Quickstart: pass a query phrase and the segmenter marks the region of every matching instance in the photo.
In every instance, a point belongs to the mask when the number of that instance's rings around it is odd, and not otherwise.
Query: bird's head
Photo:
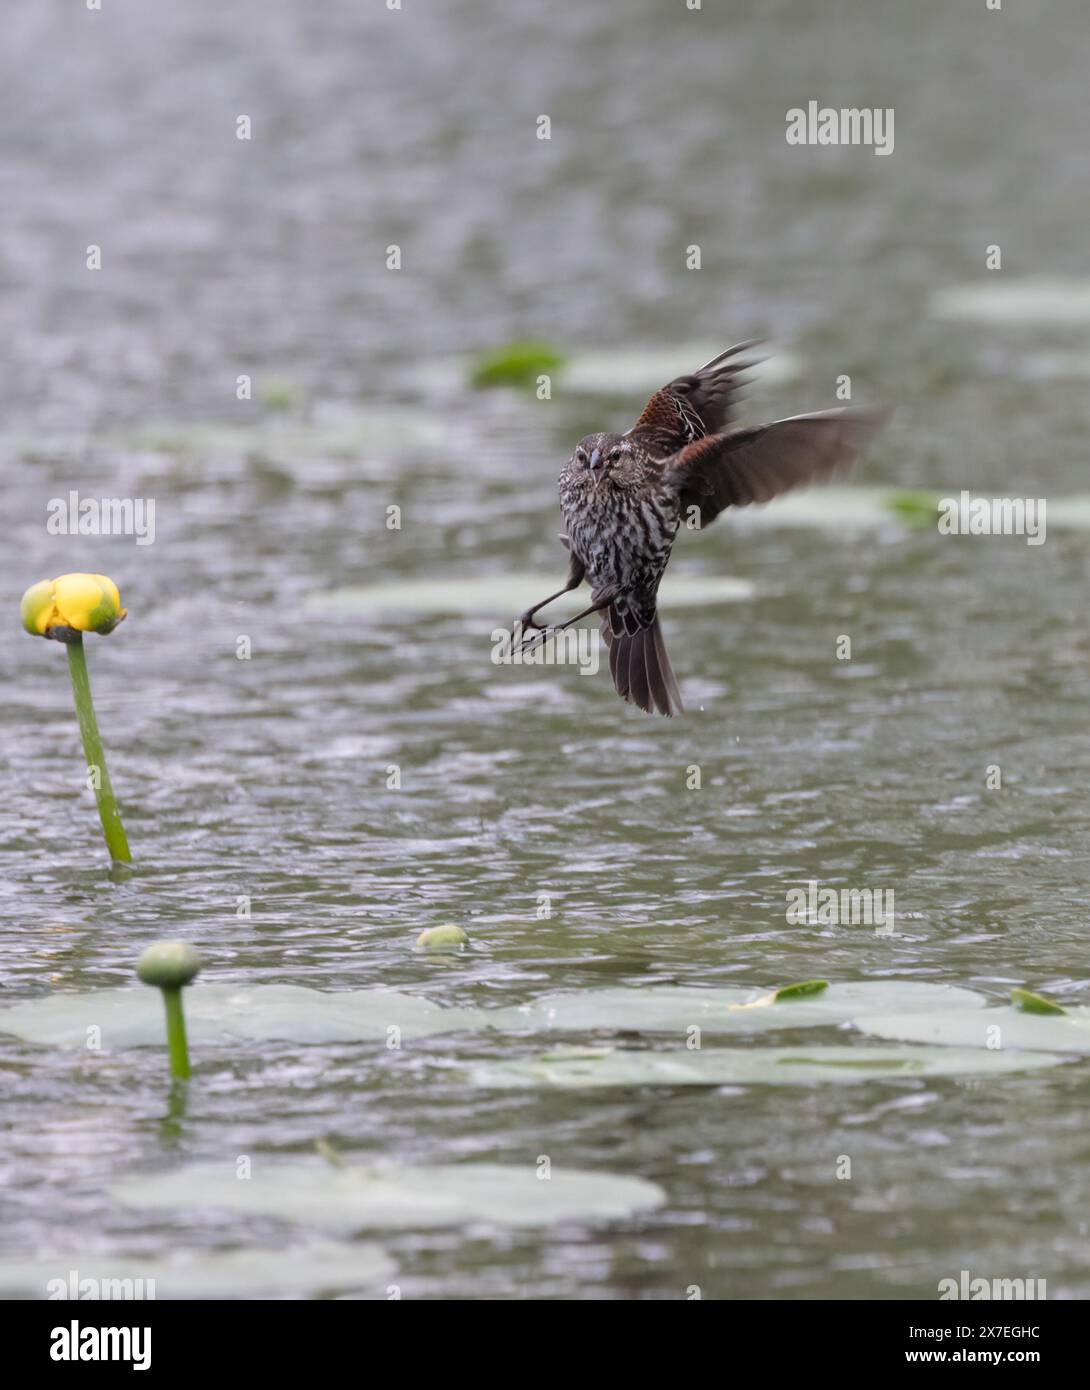
[[[572,466],[575,471],[582,474],[597,487],[609,482],[620,486],[631,480],[637,462],[631,440],[627,436],[613,433],[598,433],[584,437],[577,445],[572,458]]]

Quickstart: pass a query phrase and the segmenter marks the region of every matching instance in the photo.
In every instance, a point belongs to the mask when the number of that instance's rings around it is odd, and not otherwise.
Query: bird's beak
[[[589,461],[589,465],[592,470],[597,470],[601,461],[601,450],[596,448],[592,452]]]

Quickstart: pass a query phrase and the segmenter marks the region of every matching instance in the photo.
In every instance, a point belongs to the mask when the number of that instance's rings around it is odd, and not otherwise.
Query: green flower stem
[[[92,700],[83,641],[81,634],[77,639],[66,643],[75,702],[87,767],[97,767],[99,775],[95,789],[96,800],[106,844],[113,860],[128,863],[133,860],[110,781]]]
[[[163,988],[162,993],[166,1010],[167,1035],[171,1072],[174,1077],[184,1079],[190,1077],[190,1070],[184,1014],[180,988]]]
[[[188,1051],[181,992],[183,987],[192,981],[200,970],[201,960],[191,944],[180,941],[165,941],[154,944],[146,949],[137,965],[137,976],[146,984],[159,988],[162,992],[166,1011],[167,1041],[172,1076],[177,1079],[187,1079],[190,1074]]]

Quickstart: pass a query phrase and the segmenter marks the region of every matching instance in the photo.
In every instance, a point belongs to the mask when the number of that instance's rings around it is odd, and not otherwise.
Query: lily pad
[[[942,498],[959,496],[961,485],[952,485],[942,491],[865,488],[833,485],[794,492],[767,505],[727,511],[730,526],[741,529],[766,527],[803,528],[862,531],[880,529],[897,523],[915,530],[938,530],[938,503]],[[1049,528],[1068,530],[1090,530],[1090,495],[1074,494],[1068,497],[1048,497],[1047,520]]]
[[[861,1032],[874,1037],[965,1048],[993,1049],[1007,1053],[1008,1049],[1090,1055],[1090,1008],[1071,1008],[1062,1016],[1043,1016],[1007,1006],[975,1012],[955,1011],[927,1016],[892,1015],[879,1018],[862,1016],[854,1021]]]
[[[380,1246],[326,1241],[284,1249],[250,1248],[227,1251],[187,1250],[163,1259],[143,1254],[124,1257],[69,1253],[37,1258],[13,1258],[0,1261],[0,1293],[11,1297],[58,1298],[132,1299],[137,1288],[145,1298],[172,1299],[312,1297],[327,1293],[357,1292],[374,1297],[385,1296],[385,1285],[396,1267]]]
[[[564,390],[589,395],[649,395],[674,378],[691,372],[723,351],[726,344],[698,343],[663,349],[659,348],[625,351],[608,350],[576,353],[567,361],[560,378]],[[800,372],[799,360],[793,353],[775,351],[746,371],[753,381],[778,384],[796,379]],[[753,350],[760,357],[760,346]]]
[[[770,1003],[777,1003],[788,1002],[804,998],[811,998],[826,991],[828,987],[828,981],[815,979],[791,984],[781,987],[771,992]]]
[[[944,319],[964,319],[997,324],[1045,323],[1070,324],[1090,322],[1090,277],[1061,278],[1041,275],[1021,278],[996,277],[983,281],[945,288],[932,295],[930,309],[933,317]]]
[[[1010,991],[1011,1000],[1021,1011],[1034,1014],[1047,1016],[1066,1015],[1068,1011],[1062,1006],[1034,992],[1021,988],[1015,988]]]
[[[444,1007],[422,997],[379,989],[329,992],[291,985],[265,985],[242,988],[223,984],[194,985],[184,992],[187,1027],[191,1045],[221,1045],[240,1040],[285,1040],[304,1044],[387,1040],[389,1028],[398,1027],[403,1039],[487,1028],[504,1031],[618,1031],[683,1034],[693,1025],[712,1033],[754,1033],[778,1029],[835,1025],[866,1014],[945,1013],[984,1006],[984,996],[952,986],[913,981],[882,980],[830,985],[819,992],[777,1003],[765,991],[735,987],[718,988],[624,987],[547,996],[520,1006],[485,1009]],[[137,988],[78,993],[57,993],[0,1010],[0,1030],[36,1044],[86,1049],[90,1039],[106,1050],[164,1044],[165,1028],[161,999],[152,991]]]
[[[1083,380],[1090,377],[1090,352],[1066,350],[1040,350],[1022,353],[1019,359],[1020,375],[1025,379],[1043,381]]]
[[[299,386],[287,378],[273,378],[262,381],[257,392],[262,402],[271,409],[280,410],[290,410],[300,404],[303,398],[303,393]]]
[[[555,590],[564,566],[559,558],[557,572],[538,576],[506,573],[476,577],[410,580],[308,594],[303,602],[306,609],[330,614],[370,616],[377,614],[491,614],[499,627],[513,621],[513,617]],[[673,608],[707,606],[752,599],[756,588],[748,581],[715,576],[667,575],[662,586],[663,600]],[[590,604],[589,592],[584,589],[563,596],[550,605],[549,612],[578,613]],[[558,544],[558,556],[564,556]]]
[[[417,1168],[308,1165],[257,1161],[250,1179],[238,1180],[233,1165],[199,1165],[171,1173],[128,1179],[113,1186],[110,1194],[124,1205],[141,1208],[198,1209],[220,1208],[359,1230],[451,1227],[477,1222],[513,1227],[542,1227],[565,1221],[615,1220],[662,1205],[666,1196],[659,1186],[637,1177],[553,1166],[548,1179],[539,1178],[536,1165],[463,1164]]]
[[[953,986],[912,981],[882,980],[832,985],[804,997],[775,1002],[774,995],[760,990],[733,988],[622,987],[548,996],[524,1005],[487,1011],[485,1017],[493,1027],[517,1031],[585,1032],[592,1030],[683,1034],[694,1025],[706,1033],[753,1033],[788,1028],[828,1026],[850,1021],[859,1013],[943,1012],[984,1006],[985,996]]]
[[[318,412],[315,419],[306,421],[278,414],[272,419],[248,427],[173,423],[146,425],[106,435],[106,442],[125,449],[136,449],[181,456],[221,454],[242,455],[256,452],[269,459],[297,468],[301,457],[308,460],[317,455],[351,457],[370,451],[429,449],[443,445],[449,434],[438,417],[416,410],[375,408]]]
[[[287,1040],[302,1043],[384,1041],[391,1026],[399,1028],[404,1039],[481,1027],[485,1017],[480,1010],[444,1008],[424,998],[383,990],[325,992],[293,985],[264,985],[245,988],[214,984],[192,986],[183,995],[190,1045],[227,1043],[233,1040]],[[165,1034],[163,1007],[159,994],[143,988],[106,990],[89,993],[59,993],[0,1010],[0,1032],[13,1034],[31,1043],[85,1049],[91,1036],[105,1049],[164,1044]]]
[[[1076,494],[1069,497],[1048,498],[1047,522],[1050,527],[1067,530],[1090,530],[1090,494]]]
[[[511,343],[480,355],[473,361],[470,372],[470,384],[478,389],[502,386],[535,387],[538,375],[553,373],[565,363],[565,356],[548,344],[540,341],[526,340]]]
[[[414,949],[421,951],[446,952],[462,950],[469,945],[469,937],[462,927],[456,924],[444,924],[420,931]]]
[[[937,529],[939,514],[939,504],[943,495],[933,491],[921,489],[899,489],[884,494],[884,502],[889,511],[908,526],[917,529]]]
[[[414,362],[411,376],[416,387],[424,380],[435,392],[452,392],[461,388],[468,374],[471,380],[484,367],[491,376],[497,368],[501,376],[515,368],[506,381],[480,384],[532,385],[543,371],[553,377],[553,397],[561,394],[626,399],[631,410],[673,378],[688,374],[723,351],[725,343],[704,342],[677,345],[663,349],[660,345],[617,352],[614,348],[566,353],[545,343],[521,345],[476,358],[463,354]],[[765,360],[756,362],[746,373],[753,382],[776,385],[795,380],[800,376],[800,359],[794,353],[773,349]],[[522,374],[520,356],[511,350],[527,346],[531,349],[525,358],[533,372]],[[561,360],[554,367],[544,366],[546,352]],[[505,358],[509,352],[513,358],[510,367]],[[762,350],[759,345],[753,352],[758,358]]]
[[[936,1047],[882,1048],[832,1045],[801,1048],[744,1048],[661,1051],[631,1049],[567,1055],[555,1053],[531,1059],[480,1064],[470,1074],[475,1084],[487,1088],[541,1087],[567,1089],[642,1086],[804,1085],[831,1083],[841,1084],[899,1077],[985,1075],[1036,1069],[1063,1061],[1047,1054]]]
[[[731,526],[741,529],[766,526],[864,531],[890,527],[905,518],[898,516],[895,505],[900,490],[830,485],[824,485],[793,492],[766,505],[729,510],[727,516]]]

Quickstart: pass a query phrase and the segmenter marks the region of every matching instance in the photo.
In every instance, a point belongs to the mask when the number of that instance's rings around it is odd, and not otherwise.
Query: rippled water
[[[576,353],[646,350],[668,375],[695,366],[687,347],[771,334],[794,368],[755,387],[755,415],[832,405],[836,375],[851,373],[855,399],[898,401],[898,421],[869,457],[861,482],[1061,499],[1086,491],[1086,322],[940,318],[933,296],[986,278],[985,246],[1001,244],[1004,280],[1084,275],[1086,154],[1076,0],[951,13],[947,5],[770,3],[747,15],[674,6],[322,5],[147,6],[113,0],[97,15],[50,0],[12,16],[3,108],[4,571],[9,621],[0,628],[0,962],[4,1002],[129,982],[144,945],[178,935],[199,945],[209,981],[405,988],[451,1004],[515,1003],[559,988],[900,978],[968,984],[1000,998],[1017,983],[1075,1002],[1086,996],[1087,534],[1054,528],[1043,546],[910,529],[727,519],[677,548],[678,572],[749,580],[752,600],[663,610],[688,715],[657,722],[616,701],[605,673],[493,667],[488,633],[514,616],[502,600],[495,614],[344,612],[321,594],[389,580],[563,573],[553,479],[573,440],[589,429],[630,423],[640,392],[471,393],[460,354],[531,333]],[[937,1280],[958,1272],[1047,1278],[1050,1297],[1090,1295],[1085,1065],[977,1082],[912,1079],[832,1086],[507,1094],[471,1088],[454,1061],[533,1051],[531,1040],[430,1038],[395,1056],[353,1046],[244,1045],[202,1051],[183,1109],[168,1099],[161,1056],[143,1050],[77,1059],[1,1037],[5,1253],[142,1253],[288,1239],[281,1222],[208,1212],[155,1218],[121,1209],[104,1190],[115,1176],[249,1154],[310,1154],[317,1138],[362,1161],[552,1163],[638,1175],[661,1184],[668,1203],[650,1216],[528,1233],[481,1227],[383,1238],[406,1296],[623,1297],[935,1297]],[[95,697],[138,869],[120,882],[107,877],[60,650],[19,632],[14,605],[30,581],[76,568],[113,574],[131,617],[111,639],[88,643]],[[783,112],[809,100],[896,107],[895,154],[787,147]],[[786,889],[804,881],[896,891],[896,934],[786,922]],[[46,535],[46,505],[67,492],[156,499],[156,541]],[[419,929],[450,918],[466,925],[473,948],[457,958],[413,954]],[[240,372],[261,392],[294,396],[287,410],[234,398]],[[83,268],[88,244],[102,245],[103,270]],[[234,139],[238,114],[252,116],[254,140]],[[689,244],[702,245],[703,270],[683,269]],[[538,114],[552,115],[552,141],[534,139]]]

